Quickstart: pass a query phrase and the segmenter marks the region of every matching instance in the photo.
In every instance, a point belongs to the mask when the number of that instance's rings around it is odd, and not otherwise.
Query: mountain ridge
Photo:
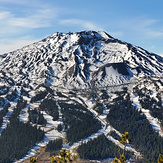
[[[142,73],[147,74],[161,74],[163,71],[162,67],[163,63],[163,58],[155,54],[147,52],[143,49],[124,42],[114,38],[104,32],[86,31],[81,32],[66,33],[56,33],[50,36],[43,40],[10,53],[5,54],[1,56],[1,62],[0,64],[1,70],[15,68],[14,71],[19,78],[16,82],[22,81],[22,78],[29,78],[23,82],[28,82],[34,75],[37,79],[43,77],[46,85],[51,84],[58,85],[56,84],[66,85],[71,88],[74,87],[89,87],[89,83],[88,85],[87,82],[92,83],[95,85],[99,85],[104,86],[126,82],[129,82],[129,79],[134,76],[138,76]],[[125,72],[125,74],[117,72],[122,68]],[[29,77],[24,76],[29,73]],[[107,72],[111,71],[112,75]],[[102,74],[97,72],[101,72],[102,70]]]

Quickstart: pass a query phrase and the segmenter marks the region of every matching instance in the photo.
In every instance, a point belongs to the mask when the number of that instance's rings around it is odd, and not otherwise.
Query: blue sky
[[[42,39],[56,32],[77,32],[87,30],[105,31],[114,37],[133,44],[142,47],[147,50],[159,54],[163,55],[163,0],[138,0],[134,1],[128,0],[84,0],[0,0],[0,54],[14,50]]]

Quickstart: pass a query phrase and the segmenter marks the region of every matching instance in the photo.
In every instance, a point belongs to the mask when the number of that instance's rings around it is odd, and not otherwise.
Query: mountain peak
[[[80,36],[84,37],[89,38],[87,37],[92,38],[100,38],[98,39],[106,38],[104,39],[114,38],[108,34],[104,31],[97,31],[99,32],[89,30],[89,31],[74,32],[65,33],[61,33],[57,32],[55,33],[51,36],[49,37],[55,37],[60,36],[61,37],[65,36],[68,37],[79,36],[82,37]]]
[[[82,87],[93,87],[95,86],[100,87],[117,84],[128,83],[132,77],[136,77],[140,75],[162,74],[163,70],[163,61],[161,57],[150,53],[143,49],[114,38],[109,35],[103,31],[95,32],[97,31],[81,31],[83,32],[56,33],[38,42],[15,51],[1,56],[0,67],[3,71],[10,75],[10,77],[15,79],[15,83],[25,82],[29,84],[30,83],[34,86],[35,81],[32,79],[34,79],[40,84],[52,85],[56,86],[61,85],[71,88]],[[122,67],[123,71],[120,70]]]

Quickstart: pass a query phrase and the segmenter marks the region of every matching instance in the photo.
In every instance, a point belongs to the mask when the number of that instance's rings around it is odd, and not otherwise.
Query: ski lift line
[[[80,88],[76,88],[70,89],[72,88],[67,88],[70,92],[71,90],[74,91],[85,90],[86,91],[93,90],[97,90],[98,89],[99,90],[105,88],[105,89],[110,88],[118,87],[127,85],[138,84],[140,83],[140,79],[139,81],[133,82],[127,82],[122,84],[110,85],[106,86],[96,87],[94,85],[92,88],[90,84],[89,87],[91,88],[83,88],[85,89]],[[52,88],[56,88],[65,90],[65,88],[63,87],[53,86],[52,84]],[[153,81],[149,81],[149,79],[147,82],[153,83]],[[163,79],[163,77],[159,78],[158,79],[158,80],[155,81],[157,81],[160,79]],[[66,91],[65,93],[67,93]]]
[[[135,84],[139,84],[139,82],[134,82],[136,83],[131,83],[120,85],[109,86],[105,87],[100,87],[96,88],[92,89],[94,88],[90,89],[91,88],[87,89],[86,88],[84,89],[80,88],[82,89],[68,89],[71,91],[77,92],[78,95],[85,95],[86,93],[86,91],[90,93],[91,92],[92,92],[96,93],[94,92],[98,93],[96,92],[103,89],[112,88],[121,87],[122,86]],[[62,93],[61,89],[62,89],[61,87],[60,92]],[[63,92],[66,93],[70,93],[68,92]],[[151,83],[153,83],[152,81]],[[63,89],[65,89],[64,87]]]
[[[92,89],[91,90],[93,89],[91,88],[96,89],[110,88],[113,87],[111,88],[122,86],[133,84],[137,84],[142,80],[140,79],[135,79],[138,81],[134,82],[128,82],[120,84],[110,85],[98,87],[94,86],[92,87],[90,83],[88,83],[89,88],[83,88],[85,89],[79,88],[72,88],[74,89],[70,88],[67,88],[67,90],[71,91],[72,90],[73,91],[86,90],[84,91]],[[56,88],[61,90],[65,90],[65,86],[64,88],[60,83],[60,86],[57,86],[51,85],[52,88]],[[156,79],[158,80],[163,79],[163,76],[161,76]],[[151,76],[147,76],[147,78],[152,77],[152,74]],[[32,78],[35,80],[37,80],[37,78]],[[147,82],[152,82],[153,84],[153,81],[149,81]],[[66,91],[65,93],[67,93]]]

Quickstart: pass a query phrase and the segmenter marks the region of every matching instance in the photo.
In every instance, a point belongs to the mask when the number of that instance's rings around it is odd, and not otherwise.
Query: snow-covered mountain
[[[132,77],[147,75],[162,74],[163,70],[163,60],[160,56],[150,53],[143,49],[119,40],[115,39],[104,32],[84,31],[85,32],[71,33],[57,33],[43,40],[10,53],[5,54],[0,56],[0,61],[1,75],[4,80],[7,76],[15,80],[11,83],[15,85],[20,84],[26,84],[34,87],[40,84],[45,84],[49,86],[59,86],[69,88],[87,88],[96,86],[99,87],[128,83]]]
[[[10,162],[17,160],[16,162],[21,162],[36,153],[40,147],[45,147],[50,140],[61,138],[68,140],[62,145],[70,150],[80,148],[81,145],[99,137],[103,133],[107,139],[117,146],[123,149],[125,147],[116,139],[124,132],[124,128],[129,132],[134,140],[137,140],[142,132],[140,145],[136,142],[127,145],[126,150],[133,152],[136,157],[140,156],[147,159],[146,153],[151,152],[148,148],[150,143],[155,144],[152,150],[153,154],[150,159],[157,157],[157,152],[162,152],[163,134],[162,128],[163,124],[163,57],[149,52],[139,47],[114,38],[104,32],[86,31],[81,32],[69,33],[57,33],[31,45],[22,48],[6,54],[0,55],[0,146],[4,145],[0,150],[0,162]],[[11,139],[13,144],[13,136],[17,140],[17,132],[22,133],[22,137],[26,137],[28,127],[30,131],[37,133],[36,139],[28,133],[31,138],[34,142],[29,143],[15,144],[15,149],[9,146],[10,143],[3,144],[5,141]],[[18,150],[18,153],[11,155],[9,148],[13,153]],[[35,125],[39,131],[33,130]],[[86,158],[79,153],[80,157]],[[108,157],[113,159],[114,155]],[[18,139],[18,143],[22,141]],[[22,128],[19,132],[20,127]]]

